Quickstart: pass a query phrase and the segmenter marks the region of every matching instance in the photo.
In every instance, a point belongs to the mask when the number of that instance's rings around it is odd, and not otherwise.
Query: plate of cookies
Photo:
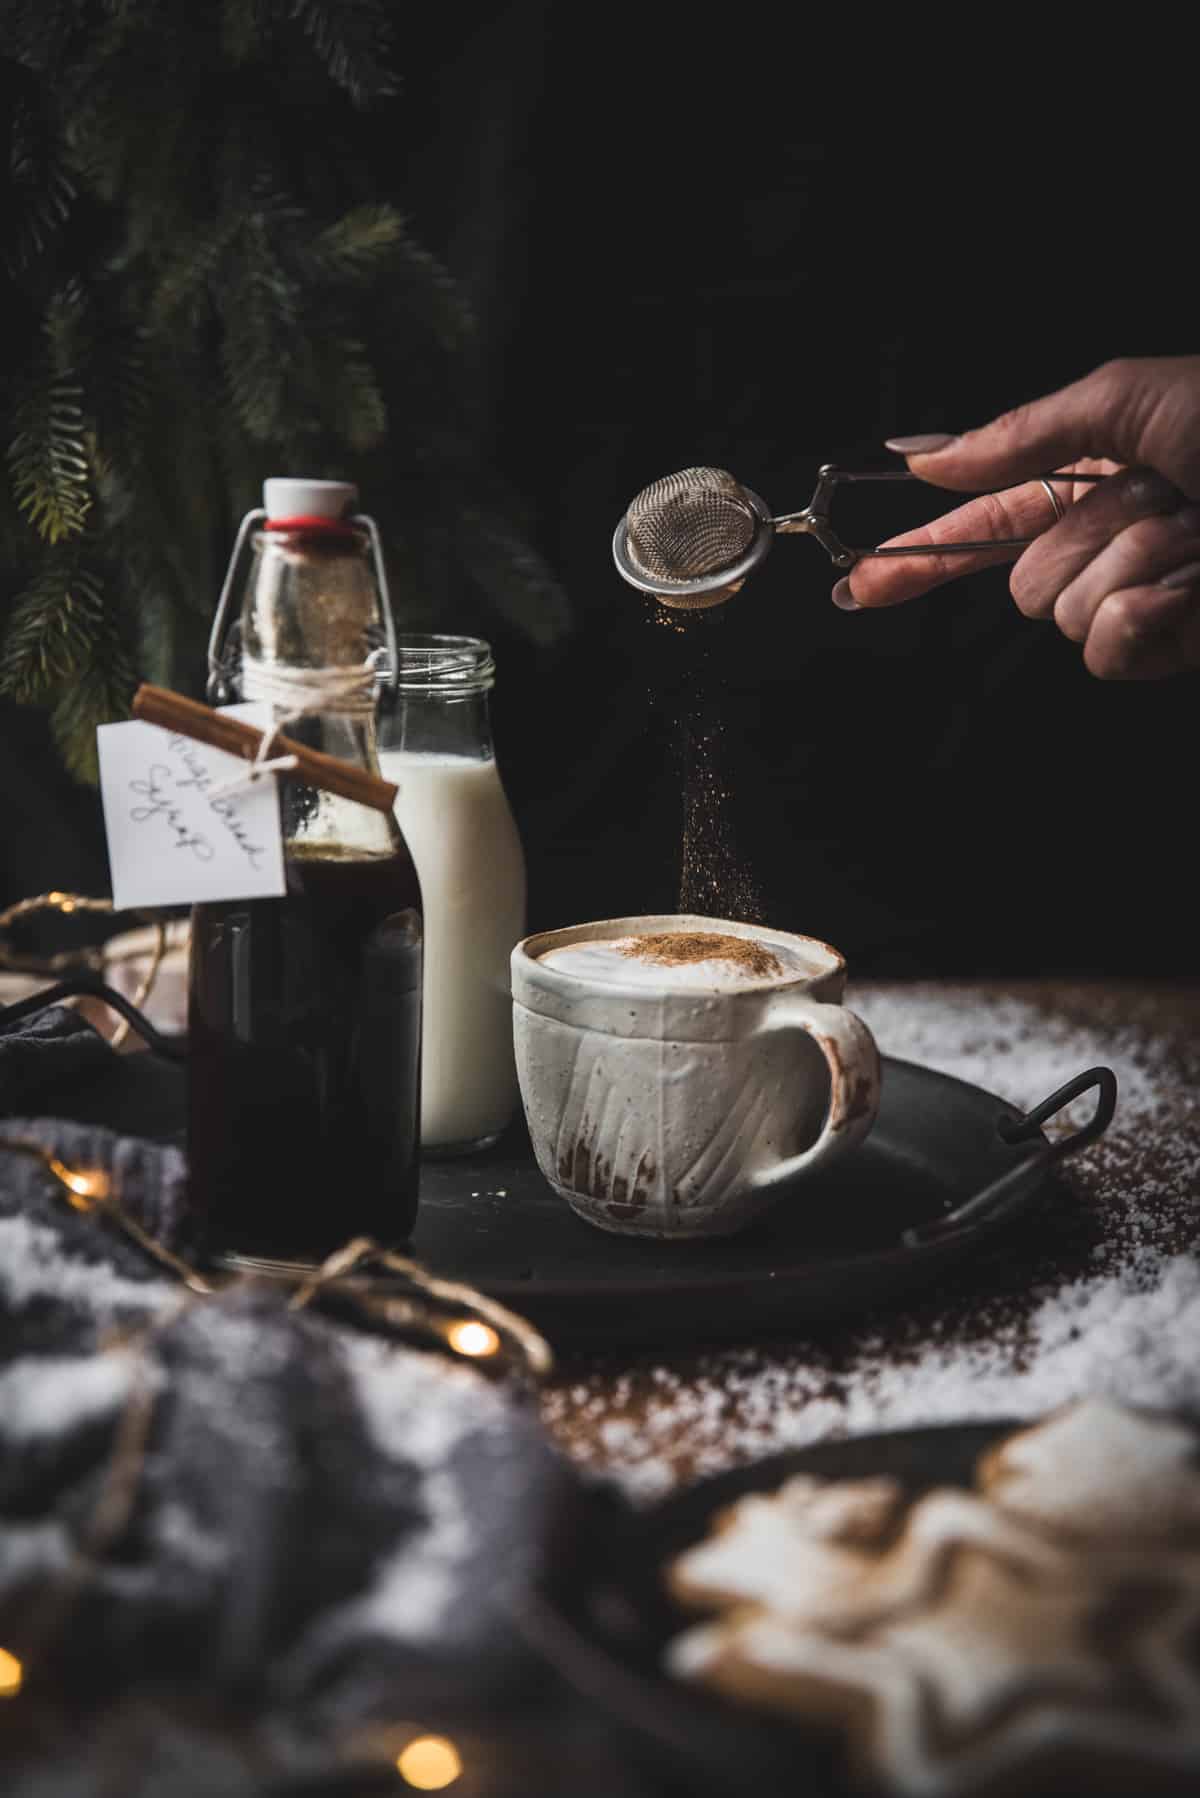
[[[1088,1397],[1038,1420],[917,1429],[820,1444],[725,1473],[623,1518],[568,1594],[538,1600],[527,1620],[530,1634],[586,1699],[604,1708],[638,1751],[690,1795],[804,1793],[806,1798],[980,1798],[1179,1793],[1200,1791],[1200,1427],[1187,1420]]]

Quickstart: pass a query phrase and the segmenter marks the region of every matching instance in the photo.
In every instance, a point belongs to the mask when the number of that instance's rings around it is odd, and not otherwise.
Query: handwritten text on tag
[[[283,895],[285,888],[282,841],[276,780],[270,775],[228,794],[216,790],[247,770],[245,760],[195,740],[137,720],[100,727],[97,733],[101,786],[115,909],[188,904],[197,901]],[[268,707],[243,704],[227,708],[232,715],[263,728],[269,721]]]

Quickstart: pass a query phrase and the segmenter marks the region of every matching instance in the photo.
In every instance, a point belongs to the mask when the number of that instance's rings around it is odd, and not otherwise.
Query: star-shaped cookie
[[[979,1498],[956,1489],[937,1489],[906,1509],[900,1485],[889,1479],[832,1483],[798,1475],[770,1496],[749,1495],[719,1516],[714,1534],[677,1558],[668,1569],[668,1584],[681,1603],[706,1608],[758,1604],[796,1622],[808,1622],[835,1631],[854,1627],[920,1602],[935,1586],[949,1557],[963,1545],[977,1542],[1016,1566],[1050,1575],[1063,1571],[1065,1554],[1041,1536],[1003,1518]]]
[[[1011,1436],[982,1457],[977,1472],[978,1483],[990,1501],[1006,1514],[1082,1544],[1144,1548],[1149,1542],[1169,1543],[1174,1550],[1200,1550],[1200,1449],[1195,1432],[1172,1419],[1135,1411],[1103,1398],[1090,1398],[1072,1405]]]
[[[669,1665],[682,1676],[754,1704],[843,1730],[857,1766],[907,1798],[940,1798],[1049,1789],[1077,1798],[1080,1793],[1200,1792],[1200,1441],[1185,1424],[1089,1399],[1014,1434],[980,1460],[978,1493],[938,1489],[909,1505],[894,1481],[823,1482],[801,1476],[772,1496],[748,1497],[721,1514],[708,1538],[676,1559],[668,1575],[681,1601],[724,1611],[719,1619],[687,1631],[670,1646]]]
[[[1055,1789],[1131,1791],[1154,1771],[1187,1775],[1200,1769],[1200,1683],[1188,1646],[1200,1626],[1200,1598],[1147,1582],[1136,1595],[1126,1591],[1116,1609],[1110,1592],[1024,1570],[976,1545],[963,1545],[952,1552],[936,1593],[925,1602],[856,1631],[836,1635],[759,1607],[687,1632],[671,1646],[671,1666],[680,1674],[737,1698],[849,1730],[859,1770],[884,1779],[906,1798],[949,1798],[991,1789],[1021,1768],[1023,1780],[1050,1771],[1086,1782]],[[1116,1774],[1133,1784],[1103,1783]]]

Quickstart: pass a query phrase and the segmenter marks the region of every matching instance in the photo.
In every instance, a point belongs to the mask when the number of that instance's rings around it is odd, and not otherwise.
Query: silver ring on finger
[[[1049,479],[1043,478],[1040,483],[1052,505],[1054,512],[1054,523],[1060,522],[1064,516],[1065,509]]]

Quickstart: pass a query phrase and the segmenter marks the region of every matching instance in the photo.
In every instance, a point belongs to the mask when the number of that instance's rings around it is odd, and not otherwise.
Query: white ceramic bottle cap
[[[301,517],[320,517],[340,519],[358,508],[358,489],[353,483],[330,480],[274,477],[266,479],[263,486],[263,502],[267,517],[270,521]]]

